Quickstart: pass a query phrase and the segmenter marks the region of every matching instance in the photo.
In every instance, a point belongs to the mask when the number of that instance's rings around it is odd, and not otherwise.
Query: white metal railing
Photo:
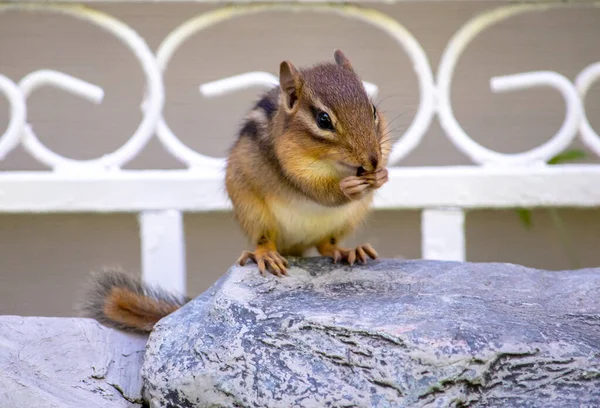
[[[112,16],[82,6],[16,2],[0,4],[0,12],[15,10],[60,13],[95,24],[119,38],[136,56],[146,77],[146,92],[141,105],[143,118],[134,134],[117,150],[94,160],[78,160],[59,155],[42,144],[27,121],[27,98],[40,87],[52,86],[99,104],[103,99],[103,89],[61,72],[45,70],[33,72],[15,83],[0,73],[0,90],[10,102],[11,113],[8,125],[0,140],[0,161],[20,144],[38,161],[50,167],[52,171],[0,172],[0,212],[139,212],[143,276],[146,281],[159,283],[168,289],[184,291],[186,279],[182,211],[229,211],[230,206],[222,187],[223,158],[211,157],[190,149],[172,131],[162,115],[165,97],[163,74],[176,50],[192,35],[215,24],[244,15],[278,10],[331,13],[373,25],[391,36],[410,58],[419,82],[420,102],[418,111],[410,127],[394,146],[390,165],[397,164],[420,143],[436,115],[451,142],[474,161],[474,166],[410,168],[391,168],[389,182],[380,191],[374,204],[377,209],[422,209],[422,256],[429,259],[465,260],[464,210],[476,208],[553,207],[600,207],[600,164],[546,166],[546,161],[563,150],[578,136],[592,152],[600,157],[600,137],[591,127],[585,113],[584,104],[586,92],[600,76],[600,62],[586,67],[573,81],[553,71],[529,72],[491,78],[490,85],[493,92],[513,92],[541,86],[550,87],[561,94],[565,102],[565,118],[558,132],[542,145],[519,154],[504,154],[483,147],[465,132],[453,114],[450,95],[453,74],[459,58],[472,39],[490,26],[515,15],[566,6],[562,3],[507,5],[486,12],[469,21],[451,39],[441,59],[435,78],[426,54],[416,39],[399,22],[380,12],[347,4],[295,3],[243,4],[224,7],[192,17],[168,35],[154,54],[135,31]],[[156,137],[171,154],[187,166],[187,170],[121,170],[123,165],[138,155],[152,137]],[[277,85],[277,77],[267,72],[253,72],[200,85],[201,95],[210,98],[252,86],[268,87]],[[377,86],[368,82],[364,84],[369,93],[376,96]]]

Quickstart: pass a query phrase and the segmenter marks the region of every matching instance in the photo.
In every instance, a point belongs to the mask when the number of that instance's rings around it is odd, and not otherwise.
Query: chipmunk
[[[391,148],[390,138],[385,134],[385,121],[368,96],[361,81],[346,56],[339,50],[334,50],[334,63],[322,63],[300,71],[288,60],[280,64],[279,86],[263,95],[245,119],[238,138],[230,152],[226,170],[226,189],[232,203],[235,217],[248,238],[255,244],[254,252],[244,251],[237,261],[240,266],[251,260],[257,263],[259,271],[264,275],[266,270],[278,276],[286,275],[289,264],[283,256],[302,256],[307,249],[315,246],[320,255],[332,257],[334,262],[345,261],[352,265],[357,259],[366,264],[367,256],[376,259],[378,254],[368,243],[351,249],[339,247],[339,241],[353,231],[365,218],[373,199],[373,192],[387,182],[388,174],[385,168]]]
[[[276,276],[286,275],[289,264],[283,256],[301,256],[308,248],[315,247],[321,255],[333,258],[333,262],[346,261],[351,264],[377,258],[377,252],[368,243],[351,249],[341,248],[338,243],[366,218],[376,190],[388,180],[386,166],[391,148],[390,138],[386,136],[384,119],[370,99],[349,61],[339,49],[334,54],[334,61],[299,70],[286,60],[280,64],[280,86],[265,93],[244,120],[239,135],[230,152],[226,169],[226,190],[233,204],[234,214],[243,230],[256,246],[254,252],[244,251],[237,261],[241,266],[250,260],[255,261],[262,276],[268,270]],[[94,318],[105,325],[128,331],[148,333],[159,320],[183,306],[191,299],[145,285],[138,279],[118,271],[108,271],[95,276],[82,310],[84,316]]]

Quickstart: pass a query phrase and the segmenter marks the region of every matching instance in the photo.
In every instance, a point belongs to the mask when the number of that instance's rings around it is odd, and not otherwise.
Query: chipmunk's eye
[[[377,120],[377,110],[374,104],[373,107],[373,115],[375,120]]]
[[[329,130],[333,131],[334,129],[332,122],[329,115],[325,112],[321,111],[319,111],[316,116],[316,120],[319,127],[320,128],[324,130]]]

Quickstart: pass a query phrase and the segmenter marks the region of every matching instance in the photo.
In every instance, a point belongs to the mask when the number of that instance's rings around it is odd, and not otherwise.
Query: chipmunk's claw
[[[366,174],[361,177],[369,183],[371,187],[376,189],[380,187],[388,181],[388,172],[386,168],[382,168],[374,172]]]
[[[289,262],[276,251],[261,251],[257,250],[256,252],[244,251],[238,259],[236,263],[241,266],[243,266],[250,260],[254,261],[258,266],[258,268],[262,276],[266,276],[266,272],[267,270],[276,276],[281,277],[288,274],[287,269]]]
[[[377,189],[379,188],[388,181],[388,172],[386,168],[382,168],[372,173],[365,173],[359,176],[352,176],[344,178],[340,183],[340,187],[343,193],[350,199],[355,200],[362,198],[370,189]]]
[[[344,260],[348,262],[351,266],[355,264],[358,258],[361,264],[366,264],[369,256],[372,259],[376,259],[378,255],[374,248],[368,243],[352,249],[336,248],[333,252],[332,258],[334,263],[338,263],[339,261]]]
[[[349,198],[353,200],[360,199],[368,189],[370,186],[369,182],[361,176],[361,177],[356,176],[352,176],[344,179],[340,182],[340,187],[343,193]]]

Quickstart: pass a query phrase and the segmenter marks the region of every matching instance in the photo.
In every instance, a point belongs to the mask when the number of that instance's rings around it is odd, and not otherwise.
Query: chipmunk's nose
[[[370,171],[374,171],[377,167],[379,163],[379,158],[377,154],[378,153],[370,153],[368,157],[368,162],[372,168],[368,170]],[[368,165],[364,167],[366,168],[370,167]]]

